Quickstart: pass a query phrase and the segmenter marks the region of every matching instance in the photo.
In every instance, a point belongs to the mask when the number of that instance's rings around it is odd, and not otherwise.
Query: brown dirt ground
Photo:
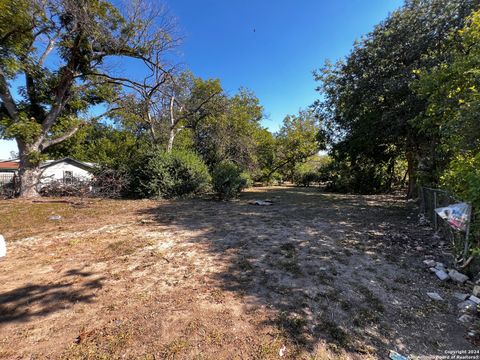
[[[434,239],[431,230],[417,226],[415,207],[396,196],[364,196],[325,194],[314,188],[272,187],[251,189],[234,202],[217,202],[209,200],[147,201],[109,200],[44,200],[40,202],[13,200],[0,202],[0,231],[7,239],[9,255],[0,262],[0,359],[278,359],[281,347],[287,348],[283,358],[320,359],[385,359],[390,348],[411,356],[443,354],[445,350],[475,349],[465,338],[465,330],[457,321],[456,303],[451,295],[459,286],[437,282],[425,269],[421,262],[428,253],[447,260],[447,248]],[[248,201],[268,198],[275,202],[272,206],[253,206]],[[428,290],[440,293],[447,301],[435,302],[426,297]],[[61,221],[47,220],[51,214],[62,215]]]

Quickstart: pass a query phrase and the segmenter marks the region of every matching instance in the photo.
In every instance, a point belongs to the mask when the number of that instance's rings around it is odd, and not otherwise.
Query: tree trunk
[[[20,186],[20,192],[19,196],[22,198],[30,198],[39,197],[38,186],[40,181],[41,171],[39,165],[32,164],[29,160],[27,154],[21,152],[20,157],[20,168],[19,172]]]
[[[167,147],[167,153],[171,153],[173,149],[174,140],[177,132],[176,133],[176,129],[172,127],[169,132],[169,137]]]
[[[408,184],[407,198],[410,199],[415,198],[417,194],[416,170],[416,163],[415,154],[411,151],[407,151],[406,156],[407,162]]]

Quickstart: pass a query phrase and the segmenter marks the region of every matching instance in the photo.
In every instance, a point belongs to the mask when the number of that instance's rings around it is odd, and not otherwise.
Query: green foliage
[[[314,155],[320,150],[324,149],[325,145],[324,137],[317,120],[310,111],[301,111],[297,116],[290,115],[285,118],[282,126],[277,134],[275,134],[274,145],[267,142],[267,150],[274,149],[274,154],[268,153],[267,162],[269,171],[263,180],[269,181],[269,178],[276,172],[280,172],[285,178],[292,179],[295,167]]]
[[[41,125],[33,118],[28,118],[27,114],[23,113],[19,113],[19,118],[16,122],[12,122],[9,118],[3,118],[0,122],[0,128],[4,129],[3,133],[3,137],[7,139],[18,139],[22,142],[26,144],[32,144],[40,135],[42,130]]]
[[[231,97],[223,97],[217,101],[215,110],[210,113],[202,122],[198,122],[193,129],[194,148],[202,157],[210,169],[214,169],[221,161],[234,161],[242,167],[253,171],[259,168],[259,150],[264,138],[267,142],[269,137],[265,134],[266,130],[261,127],[260,122],[263,116],[263,109],[260,105],[257,97],[249,91],[241,89],[239,93]]]
[[[218,164],[213,171],[212,176],[212,181],[213,189],[219,197],[219,198],[227,200],[237,197],[241,192],[243,190],[252,184],[252,182],[248,174],[242,171],[240,167],[234,163],[229,161],[225,161]]]
[[[437,66],[418,70],[419,80],[413,84],[413,88],[428,101],[428,106],[424,114],[416,119],[415,124],[422,132],[433,134],[438,141],[437,152],[445,157],[467,150],[474,151],[480,149],[480,123],[477,118],[480,108],[480,11],[476,11],[469,17],[466,25],[463,29],[451,33],[452,44],[448,51],[448,56],[446,60]]]
[[[454,194],[459,198],[470,203],[473,209],[473,215],[474,221],[470,230],[471,240],[473,244],[471,253],[477,257],[480,256],[480,222],[478,221],[480,218],[480,152],[475,153],[469,152],[457,156],[452,160],[441,178],[441,186],[445,188]]]
[[[94,162],[106,167],[115,168],[121,167],[133,161],[140,155],[140,151],[146,146],[146,142],[131,132],[123,129],[118,129],[110,126],[99,124],[91,124],[83,127],[71,138],[48,149],[47,152],[50,158],[57,159],[65,157],[70,157],[82,161]]]
[[[427,110],[427,103],[424,98],[416,93],[412,86],[416,80],[418,69],[432,68],[448,60],[452,38],[448,35],[462,28],[468,15],[480,5],[477,1],[453,0],[437,0],[423,1],[411,0],[378,25],[356,44],[346,59],[335,64],[328,64],[316,74],[316,79],[322,83],[319,89],[323,98],[315,103],[315,109],[330,143],[331,151],[338,161],[346,162],[345,166],[356,172],[354,184],[364,184],[363,179],[373,175],[376,183],[370,190],[381,188],[391,172],[382,170],[403,157],[409,162],[409,195],[413,196],[418,169],[421,163],[426,173],[433,173],[438,164],[436,134],[430,131],[422,131],[417,128],[416,121]]]
[[[178,151],[174,151],[170,153],[155,149],[148,152],[137,161],[131,168],[131,192],[138,197],[147,198],[173,198],[190,196],[200,194],[207,190],[210,180],[210,176],[207,167],[197,155],[193,153]]]
[[[308,187],[314,184],[319,182],[319,176],[318,172],[314,171],[307,171],[305,172],[295,173],[293,179],[294,183],[298,186],[301,186]]]
[[[450,163],[444,174],[441,176],[441,185],[452,192],[460,198],[473,204],[475,208],[480,209],[480,153],[467,153],[465,154],[457,155]]]

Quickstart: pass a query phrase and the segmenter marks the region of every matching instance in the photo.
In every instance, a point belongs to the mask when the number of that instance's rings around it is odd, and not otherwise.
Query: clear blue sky
[[[296,113],[299,109],[310,105],[319,96],[315,91],[316,84],[313,79],[312,71],[322,66],[327,59],[334,61],[348,54],[355,40],[372,30],[373,26],[402,4],[401,0],[237,0],[166,0],[170,13],[176,17],[180,33],[184,36],[184,41],[177,50],[178,60],[191,69],[195,75],[207,78],[220,78],[225,89],[232,94],[242,87],[250,88],[259,98],[267,116],[263,124],[273,131],[277,130],[285,115]],[[9,151],[16,150],[15,143],[0,141],[0,159],[9,157]]]

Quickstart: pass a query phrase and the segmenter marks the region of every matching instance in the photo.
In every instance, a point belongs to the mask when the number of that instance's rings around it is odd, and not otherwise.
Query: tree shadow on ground
[[[406,262],[411,260],[410,248],[404,248],[411,241],[402,237],[390,239],[384,243],[385,235],[397,229],[406,230],[408,208],[394,197],[356,196],[320,193],[316,188],[291,188],[255,190],[244,194],[238,202],[216,202],[201,200],[190,200],[161,203],[156,209],[143,210],[140,215],[153,217],[158,225],[192,233],[184,241],[205,244],[208,251],[226,265],[212,277],[220,289],[240,295],[245,306],[273,309],[275,314],[261,325],[275,326],[300,350],[312,351],[319,342],[326,342],[334,348],[362,354],[368,353],[385,355],[385,351],[396,344],[410,349],[421,348],[421,341],[439,341],[433,334],[428,340],[410,330],[424,320],[415,318],[415,310],[423,306],[425,300],[416,297],[418,283],[409,283],[409,266]],[[272,199],[273,206],[255,206],[250,204],[253,199]],[[401,307],[391,305],[394,299]],[[406,279],[402,282],[396,281],[402,277]]]
[[[95,295],[94,291],[102,287],[105,277],[90,278],[96,274],[78,269],[72,269],[65,272],[61,281],[55,283],[41,284],[29,284],[7,292],[0,294],[0,324],[15,322],[25,322],[31,320],[32,318],[45,316],[52,313],[70,308],[77,303],[93,303]],[[73,281],[77,277],[83,278],[82,281]]]

